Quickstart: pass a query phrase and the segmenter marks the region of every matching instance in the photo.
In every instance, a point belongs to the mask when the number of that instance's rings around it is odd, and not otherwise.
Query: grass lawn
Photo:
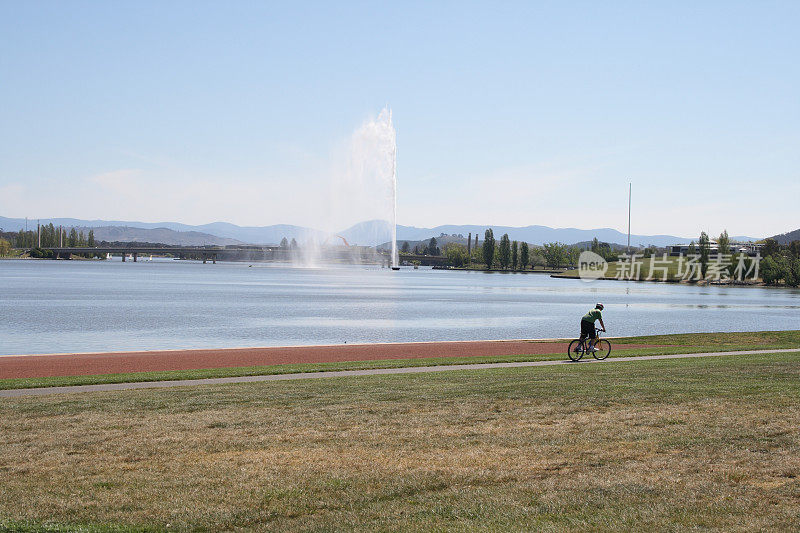
[[[0,528],[29,531],[98,530],[303,530],[572,531],[797,530],[800,514],[800,353],[691,359],[450,372],[420,375],[382,376],[4,399],[0,410]]]
[[[193,379],[343,370],[351,370],[439,365],[548,360],[566,359],[566,342],[564,353],[545,355],[521,355],[486,357],[467,357],[425,358],[307,364],[294,364],[263,366],[110,374],[83,376],[69,376],[11,379],[0,379],[0,390],[8,389],[95,384]],[[772,332],[720,333],[703,333],[632,337],[611,339],[613,346],[611,357],[737,350],[795,348],[800,347],[800,331],[777,331]],[[626,348],[625,344],[654,345],[654,348]]]

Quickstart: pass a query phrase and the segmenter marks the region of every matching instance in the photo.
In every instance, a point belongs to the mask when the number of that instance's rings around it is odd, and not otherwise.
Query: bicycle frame
[[[603,330],[598,328],[595,328],[595,338],[593,339],[588,339],[585,341],[585,345],[587,350],[593,348],[596,342],[600,340],[601,332],[602,334]],[[586,341],[588,341],[588,344],[586,344]]]
[[[603,330],[595,327],[595,335],[594,339],[589,338],[583,339],[582,343],[585,349],[588,350],[594,347],[595,343],[600,340],[600,337]]]

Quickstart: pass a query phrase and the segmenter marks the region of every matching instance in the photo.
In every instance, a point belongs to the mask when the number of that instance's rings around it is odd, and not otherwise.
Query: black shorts
[[[593,322],[588,322],[581,319],[581,338],[586,338],[587,336],[591,339],[595,339],[596,335],[595,326]]]

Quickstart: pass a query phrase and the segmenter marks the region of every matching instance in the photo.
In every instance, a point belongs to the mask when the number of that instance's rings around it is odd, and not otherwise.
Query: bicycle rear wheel
[[[585,352],[585,348],[584,343],[577,339],[572,341],[569,345],[568,350],[568,354],[569,358],[573,361],[579,361],[583,356]]]
[[[611,347],[610,343],[606,340],[601,339],[596,342],[594,346],[596,350],[592,355],[598,360],[602,360],[606,358],[610,355],[611,351]]]

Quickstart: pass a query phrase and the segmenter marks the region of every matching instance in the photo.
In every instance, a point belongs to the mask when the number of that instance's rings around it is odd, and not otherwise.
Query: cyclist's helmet
[[[604,309],[604,305],[601,303],[597,303],[595,307],[596,307],[596,309],[602,310]]]

